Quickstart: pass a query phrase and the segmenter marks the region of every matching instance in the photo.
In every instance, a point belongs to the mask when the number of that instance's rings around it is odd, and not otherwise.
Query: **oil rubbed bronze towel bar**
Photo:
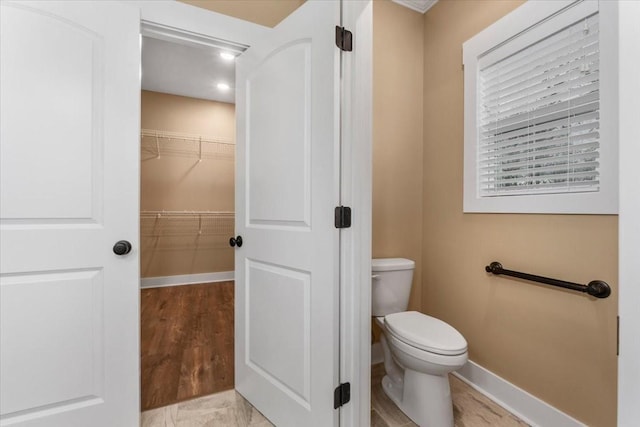
[[[554,279],[511,270],[504,269],[500,263],[493,261],[490,265],[485,267],[485,271],[497,275],[505,275],[558,287],[586,293],[597,298],[607,298],[611,293],[610,287],[606,282],[599,280],[593,280],[586,285]]]

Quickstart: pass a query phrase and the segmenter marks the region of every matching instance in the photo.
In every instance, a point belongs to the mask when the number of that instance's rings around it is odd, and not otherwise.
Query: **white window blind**
[[[508,56],[488,64],[479,63],[477,110],[477,176],[478,194],[482,197],[533,194],[598,191],[600,186],[600,74],[598,14],[595,14]]]

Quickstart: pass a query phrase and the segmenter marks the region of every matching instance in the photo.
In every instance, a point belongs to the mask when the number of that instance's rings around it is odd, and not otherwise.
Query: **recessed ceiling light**
[[[217,86],[218,89],[224,91],[226,91],[230,89],[230,86],[228,84],[224,83],[218,83]]]
[[[228,61],[231,61],[235,59],[235,55],[231,53],[227,52],[221,52],[220,55],[222,58]]]

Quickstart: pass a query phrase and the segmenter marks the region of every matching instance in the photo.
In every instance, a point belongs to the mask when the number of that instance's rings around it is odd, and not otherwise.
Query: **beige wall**
[[[462,214],[463,78],[461,63],[462,43],[522,2],[505,0],[441,0],[423,16],[385,0],[375,0],[374,5],[374,109],[373,256],[378,257],[402,256],[414,259],[418,263],[410,307],[441,318],[458,328],[468,340],[472,360],[591,426],[615,426],[616,388],[615,324],[617,305],[617,217],[605,216]],[[493,260],[499,260],[507,267],[584,283],[597,277],[606,280],[614,287],[610,299],[595,301],[560,290],[488,276],[482,271],[485,264]],[[215,11],[272,27],[304,2],[280,0],[226,1],[184,1]]]
[[[266,26],[273,27],[292,12],[305,2],[303,0],[178,0],[184,3],[203,8],[216,12]]]
[[[422,168],[423,136],[422,131],[423,111],[423,15],[388,0],[374,1],[373,14],[373,217],[372,253],[374,258],[395,257],[408,258],[417,261],[409,309],[421,310],[422,240]]]
[[[204,146],[205,158],[199,163],[197,143],[168,142],[165,138],[160,140],[160,158],[157,158],[154,138],[144,138],[142,142],[141,191],[141,210],[234,211],[234,149],[227,149],[222,152],[214,144]],[[205,220],[202,226],[203,235],[197,233],[201,227],[197,215],[183,220],[180,225],[167,219],[154,223],[153,234],[160,237],[149,236],[149,220],[143,219],[141,225],[141,272],[143,277],[149,277],[227,271],[234,270],[233,251],[228,245],[227,240],[233,233],[233,220],[221,224]],[[231,104],[210,101],[146,91],[142,91],[141,126],[146,129],[217,138],[235,142],[235,106]],[[224,233],[217,236],[211,233]]]
[[[617,216],[607,216],[462,214],[463,165],[463,98],[462,43],[519,5],[520,1],[482,1],[440,0],[424,17],[425,68],[424,73],[424,173],[423,274],[422,307],[425,312],[447,321],[459,330],[467,339],[472,360],[590,426],[614,426],[616,418]],[[580,295],[507,278],[490,277],[482,268],[493,260],[501,261],[506,268],[583,283],[602,278],[613,286],[611,298],[597,301]]]

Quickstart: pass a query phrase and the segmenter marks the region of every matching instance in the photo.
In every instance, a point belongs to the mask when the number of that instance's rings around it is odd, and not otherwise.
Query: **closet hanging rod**
[[[141,137],[147,137],[163,139],[168,140],[177,140],[195,142],[212,143],[228,145],[236,145],[228,139],[223,138],[207,137],[196,135],[191,135],[175,133],[149,129],[141,129]]]
[[[586,293],[597,298],[607,298],[611,293],[610,287],[606,282],[599,280],[594,280],[585,285],[580,284],[526,273],[505,269],[502,267],[501,263],[493,261],[490,265],[485,267],[485,271],[497,275],[505,275],[531,281],[581,292]]]

